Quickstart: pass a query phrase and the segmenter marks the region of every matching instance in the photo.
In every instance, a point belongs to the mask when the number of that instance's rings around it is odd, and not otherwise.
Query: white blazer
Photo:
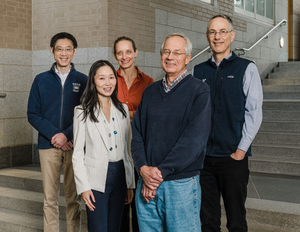
[[[79,105],[74,110],[73,130],[74,136],[74,149],[72,158],[77,194],[79,195],[83,192],[93,189],[101,192],[105,192],[105,187],[107,176],[107,172],[109,160],[109,151],[107,134],[104,126],[104,122],[101,120],[97,123],[91,121],[89,117],[83,122],[83,111]],[[134,173],[133,163],[130,150],[131,138],[132,138],[130,122],[130,118],[127,105],[123,104],[127,117],[123,117],[122,113],[112,103],[111,106],[115,113],[116,119],[121,135],[121,148],[124,152],[123,158],[126,178],[127,188],[135,188]],[[95,114],[97,117],[97,110]]]

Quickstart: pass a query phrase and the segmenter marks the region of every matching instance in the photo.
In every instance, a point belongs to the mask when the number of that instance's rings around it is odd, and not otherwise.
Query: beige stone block
[[[32,72],[32,67],[30,66],[22,66],[4,65],[3,68],[3,91],[30,91],[31,86]]]
[[[4,135],[2,139],[0,139],[1,140],[3,141],[3,146],[10,146],[17,145],[28,144],[32,143],[33,134],[32,133],[32,126],[28,123],[27,118],[20,118],[16,119],[5,119],[4,122]]]
[[[4,92],[6,93],[6,97],[4,98],[0,98],[0,119],[13,118],[27,117],[27,107],[29,92]]]

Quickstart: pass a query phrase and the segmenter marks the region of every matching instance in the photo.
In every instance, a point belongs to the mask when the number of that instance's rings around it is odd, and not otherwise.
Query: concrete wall
[[[28,95],[33,78],[39,73],[49,70],[54,60],[49,47],[51,37],[56,33],[63,31],[71,32],[77,39],[79,47],[73,61],[77,70],[87,74],[92,63],[100,59],[107,59],[118,67],[112,53],[112,46],[115,39],[120,36],[126,35],[134,39],[139,51],[136,63],[142,71],[157,80],[161,79],[164,74],[160,66],[160,57],[159,50],[164,37],[171,32],[183,32],[190,38],[193,44],[193,55],[208,46],[205,34],[208,20],[215,14],[224,13],[232,17],[236,34],[236,39],[232,45],[233,50],[238,47],[248,48],[274,26],[235,12],[232,0],[213,0],[211,4],[198,0],[67,0],[63,1],[51,0],[13,0],[7,0],[3,6],[0,3],[0,17],[6,26],[1,27],[0,22],[0,30],[7,43],[0,43],[0,91],[7,94],[7,98],[0,98],[0,167],[19,165],[31,161],[38,162],[38,157],[36,149],[37,133],[27,122],[26,111]],[[278,61],[287,61],[287,26],[276,29],[267,40],[265,40],[244,56],[255,61],[263,79]],[[275,24],[287,16],[287,1],[275,0]],[[208,51],[187,66],[190,71],[195,65],[208,59],[212,55]],[[283,48],[279,48],[279,39],[282,35],[286,42]]]
[[[0,168],[32,163],[32,129],[27,121],[26,110],[28,96],[32,81],[32,57],[31,46],[32,42],[31,17],[31,0],[8,0],[0,2],[0,93],[6,93],[6,98],[0,98]]]

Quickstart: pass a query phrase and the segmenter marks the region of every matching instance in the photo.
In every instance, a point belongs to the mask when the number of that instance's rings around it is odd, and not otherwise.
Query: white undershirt
[[[123,159],[123,154],[121,150],[120,137],[120,131],[118,127],[118,123],[117,123],[113,108],[111,105],[110,116],[110,122],[108,122],[102,110],[101,111],[100,116],[100,120],[103,120],[105,126],[105,130],[108,138],[109,158],[110,163],[111,162],[115,162],[119,161]]]

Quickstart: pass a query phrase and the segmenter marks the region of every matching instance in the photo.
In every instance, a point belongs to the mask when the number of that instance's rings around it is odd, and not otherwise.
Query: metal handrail
[[[0,93],[0,98],[5,98],[6,97],[6,93]]]
[[[210,46],[207,47],[203,50],[201,51],[191,58],[190,62],[199,56],[203,53],[210,49]]]
[[[288,20],[284,19],[282,20],[276,25],[267,33],[262,37],[255,43],[249,48],[248,49],[246,48],[236,48],[235,50],[240,51],[242,52],[237,54],[240,56],[240,55],[244,55],[259,43],[264,39],[267,39],[270,33],[274,31],[277,27],[285,26],[287,22],[287,21]]]

